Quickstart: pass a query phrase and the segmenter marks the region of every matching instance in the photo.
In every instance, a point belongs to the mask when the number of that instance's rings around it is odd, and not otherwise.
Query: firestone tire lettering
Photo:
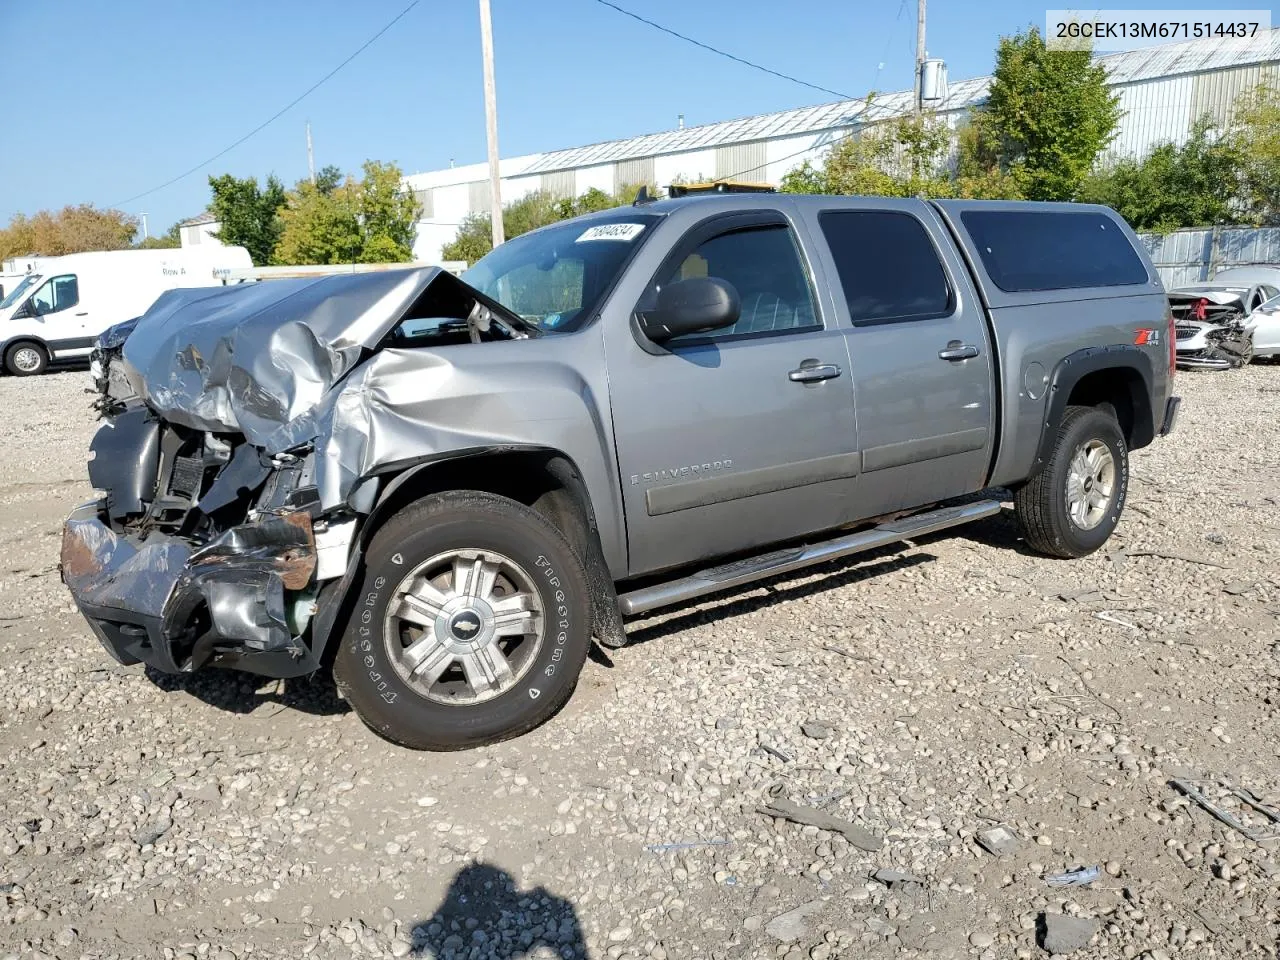
[[[462,749],[516,736],[544,722],[564,704],[574,688],[590,643],[590,594],[583,565],[563,536],[545,517],[514,501],[494,495],[467,491],[432,495],[405,508],[375,533],[366,555],[365,584],[358,609],[337,652],[333,674],[348,701],[370,729],[389,740],[417,749]],[[406,570],[447,549],[491,549],[511,558],[531,575],[544,611],[541,643],[521,678],[506,692],[479,703],[453,704],[427,698],[406,682],[391,662],[383,632],[387,608]]]

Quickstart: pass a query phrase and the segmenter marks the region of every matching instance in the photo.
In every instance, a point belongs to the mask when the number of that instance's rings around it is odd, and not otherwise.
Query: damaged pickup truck
[[[1163,289],[1139,242],[1110,209],[1088,206],[757,195],[691,197],[638,204],[547,227],[501,245],[460,278],[430,268],[168,292],[132,326],[107,332],[94,361],[105,422],[93,441],[89,478],[103,496],[77,509],[65,524],[61,574],[95,633],[115,659],[178,674],[217,665],[283,678],[328,669],[361,718],[380,735],[414,748],[455,749],[516,735],[546,720],[569,698],[593,637],[621,647],[625,617],[996,514],[1009,488],[1028,544],[1055,557],[1080,557],[1099,548],[1118,522],[1128,489],[1129,453],[1173,428],[1172,333]]]

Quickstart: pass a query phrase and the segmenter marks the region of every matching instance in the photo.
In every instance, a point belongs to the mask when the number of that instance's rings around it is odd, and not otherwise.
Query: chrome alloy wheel
[[[30,346],[21,346],[12,354],[12,362],[17,369],[24,373],[32,373],[40,368],[42,359],[38,348]]]
[[[531,575],[508,557],[490,550],[459,549],[437,554],[412,570],[396,589],[388,605],[383,630],[389,658],[400,677],[420,695],[433,702],[455,705],[471,705],[495,698],[513,687],[532,666],[544,639],[544,618],[541,600]]]
[[[1067,514],[1078,529],[1090,530],[1098,526],[1106,516],[1111,506],[1115,490],[1117,472],[1114,458],[1109,447],[1102,440],[1092,439],[1080,445],[1076,450],[1069,464],[1066,487]]]

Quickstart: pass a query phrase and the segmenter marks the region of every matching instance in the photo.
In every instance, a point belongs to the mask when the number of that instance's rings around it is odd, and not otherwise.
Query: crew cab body
[[[542,661],[586,630],[613,646],[623,641],[620,618],[862,546],[901,538],[917,516],[930,530],[991,514],[998,500],[976,509],[947,505],[996,486],[1033,491],[1037,518],[1029,537],[1048,551],[1070,556],[1096,549],[1113,527],[1124,501],[1127,454],[1172,428],[1178,400],[1171,396],[1172,339],[1166,298],[1153,265],[1122,219],[1102,206],[798,196],[776,194],[681,198],[606,211],[526,235],[497,249],[458,280],[435,269],[257,285],[163,297],[107,360],[122,366],[131,395],[106,396],[91,478],[106,493],[67,522],[62,574],[92,626],[115,657],[177,672],[215,664],[289,677],[322,668],[346,636],[350,665],[340,670],[365,721],[395,740],[421,746],[464,745],[527,729],[561,658]],[[472,659],[461,633],[448,635],[459,670],[411,701],[420,665],[395,666],[455,629],[500,623],[514,596],[528,596],[523,624],[547,632],[526,664],[501,642],[511,664]],[[438,574],[414,567],[413,538],[464,529],[468,513],[516,511],[475,545],[441,542],[458,566]],[[1082,504],[1078,531],[1057,516],[1063,491],[1039,492],[1049,476]],[[554,545],[522,565],[520,526]],[[547,585],[579,581],[587,616],[573,617],[572,591]],[[425,710],[399,727],[377,711]],[[1088,414],[1103,418],[1102,440],[1090,437]],[[477,582],[497,591],[488,606],[476,598]],[[414,629],[380,646],[400,626],[401,609]]]

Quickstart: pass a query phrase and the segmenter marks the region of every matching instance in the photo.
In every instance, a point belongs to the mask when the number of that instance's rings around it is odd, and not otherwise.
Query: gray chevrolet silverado
[[[1118,523],[1128,490],[1129,453],[1171,430],[1177,409],[1168,300],[1143,248],[1115,212],[1099,206],[734,194],[647,202],[550,226],[501,245],[459,278],[437,269],[412,269],[169,292],[129,329],[107,333],[95,359],[104,424],[93,440],[89,476],[102,497],[77,509],[64,526],[61,575],[98,638],[118,661],[180,674],[213,664],[283,678],[331,668],[340,691],[375,732],[413,748],[454,749],[516,735],[549,718],[570,696],[592,638],[621,647],[624,617],[993,515],[1010,489],[1026,543],[1053,557],[1080,557],[1100,548]]]

